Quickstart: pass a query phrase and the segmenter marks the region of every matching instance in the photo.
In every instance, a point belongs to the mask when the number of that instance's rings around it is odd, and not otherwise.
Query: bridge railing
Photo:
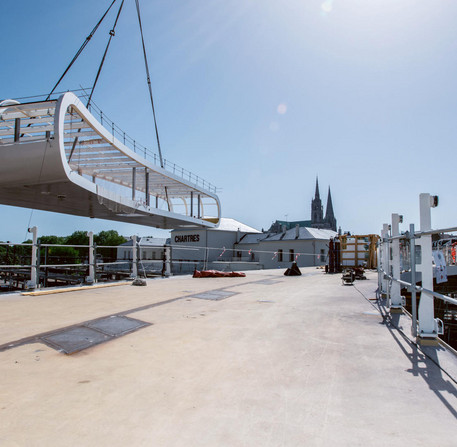
[[[401,312],[406,301],[401,295],[401,286],[405,287],[411,294],[411,309],[412,319],[411,334],[421,342],[428,339],[434,340],[444,333],[444,324],[442,320],[435,317],[435,298],[453,306],[457,306],[457,298],[434,291],[434,271],[440,281],[440,275],[444,276],[446,269],[446,259],[440,249],[433,252],[432,235],[456,232],[457,227],[431,229],[431,208],[438,206],[438,197],[427,194],[420,194],[420,230],[416,232],[414,224],[410,224],[409,230],[400,234],[399,225],[404,219],[398,214],[392,214],[391,224],[384,223],[381,233],[381,239],[378,249],[378,292],[380,296],[386,298],[387,305],[392,313]],[[401,266],[408,267],[409,282],[401,278]],[[421,275],[421,286],[416,285],[419,271]],[[420,294],[419,306],[417,306],[417,293]],[[439,248],[439,244],[435,244],[435,248]]]
[[[40,280],[46,284],[49,279],[71,283],[84,283],[91,284],[97,281],[97,277],[102,275],[107,278],[120,276],[124,277],[135,278],[141,273],[145,276],[152,274],[166,276],[171,275],[171,266],[170,247],[166,245],[150,246],[141,246],[138,242],[136,235],[131,237],[132,245],[120,245],[114,246],[96,245],[93,240],[93,233],[88,231],[89,244],[85,245],[39,243],[37,235],[37,227],[29,228],[33,238],[32,243],[17,244],[9,242],[0,242],[0,288],[7,288],[16,282],[17,289],[20,282],[27,289],[35,289],[40,286]],[[142,252],[148,248],[154,248],[159,255],[156,259],[146,259]],[[119,249],[128,254],[125,259],[121,259],[118,253]],[[114,256],[101,256],[108,251],[115,252]],[[54,275],[48,276],[48,269],[53,269]],[[51,247],[56,254],[49,254]],[[68,249],[74,249],[72,254]]]

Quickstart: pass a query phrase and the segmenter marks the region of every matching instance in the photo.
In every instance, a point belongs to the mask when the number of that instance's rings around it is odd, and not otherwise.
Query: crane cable
[[[92,96],[99,78],[108,50],[110,46],[111,40],[115,35],[115,29],[125,0],[122,0],[121,4],[114,22],[113,27],[109,32],[110,37],[109,37],[102,59],[100,64],[91,90],[86,104],[86,108],[90,108],[89,107],[91,103]],[[69,155],[68,162],[70,162],[77,144],[80,137],[76,136],[73,142],[71,151]],[[81,131],[81,127],[78,131],[78,135]]]
[[[147,81],[149,92],[152,109],[155,129],[157,143],[160,161],[161,167],[164,168],[164,163],[162,155],[159,137],[156,117],[153,98],[148,64],[145,46],[142,28],[141,18],[140,11],[139,0],[135,0],[138,19],[141,37],[143,52],[145,66],[147,78]],[[164,188],[168,210],[171,211],[171,206],[166,185]]]
[[[124,2],[124,0],[122,0],[121,4],[118,11],[113,27],[109,32],[110,37],[109,37],[107,45],[104,53],[98,70],[86,105],[87,109],[90,105],[92,96],[98,80],[100,74],[107,54],[112,39],[115,35],[115,30]]]
[[[153,97],[148,64],[143,34],[142,27],[140,12],[139,0],[135,0],[138,18],[143,50],[144,60],[147,78],[147,82],[149,90],[150,98],[152,109],[154,121],[156,137],[157,141],[159,155],[160,159],[161,167],[164,168],[164,164],[162,156],[157,125]]]
[[[84,42],[79,49],[73,58],[70,63],[53,88],[46,98],[46,101],[50,99],[51,96],[64,77],[87,45],[110,10],[116,1],[117,0],[113,0],[112,2],[101,18],[95,26],[91,32],[86,38]]]

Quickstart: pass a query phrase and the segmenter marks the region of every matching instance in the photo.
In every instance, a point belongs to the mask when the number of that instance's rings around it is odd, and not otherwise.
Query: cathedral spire
[[[319,188],[318,182],[318,178],[316,175],[316,184],[315,195],[315,199],[320,199]]]
[[[333,208],[331,194],[330,188],[329,186],[328,193],[327,204],[326,209],[326,213],[325,218],[327,219],[330,217],[334,218],[334,213]]]
[[[329,186],[328,195],[325,218],[325,222],[328,223],[333,231],[336,231],[336,219],[334,215],[332,200],[331,195],[330,187]]]
[[[322,203],[320,197],[319,190],[318,179],[316,176],[316,186],[315,197],[311,203],[311,226],[317,228],[321,226],[323,222],[323,210]]]

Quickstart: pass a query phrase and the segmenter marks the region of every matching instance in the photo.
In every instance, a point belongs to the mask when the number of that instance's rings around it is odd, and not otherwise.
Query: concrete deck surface
[[[354,286],[342,286],[340,275],[325,275],[322,270],[306,268],[302,277],[284,277],[281,271],[248,272],[246,278],[193,279],[188,277],[149,281],[147,287],[122,286],[31,297],[16,295],[0,295],[0,345],[4,347],[12,342],[96,318],[121,313],[153,324],[112,341],[67,356],[41,343],[28,343],[0,352],[0,446],[237,446],[457,446],[457,395],[456,391],[457,363],[454,356],[442,348],[427,348],[427,356],[382,317],[373,300],[378,280],[373,272]],[[238,293],[219,302],[188,297],[192,294],[221,288]],[[409,334],[409,321],[403,317],[396,324]],[[267,279],[276,281],[268,285],[257,282]],[[157,303],[140,311],[129,310]]]

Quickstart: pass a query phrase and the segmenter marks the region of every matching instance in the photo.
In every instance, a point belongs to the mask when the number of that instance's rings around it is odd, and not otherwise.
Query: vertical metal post
[[[15,121],[14,138],[14,142],[18,142],[20,138],[20,134],[21,120],[20,118],[16,118]]]
[[[417,337],[417,313],[416,286],[416,261],[415,238],[415,228],[414,224],[410,224],[410,233],[409,237],[410,241],[410,253],[411,275],[411,292],[412,322],[411,333],[413,337]]]
[[[136,169],[134,166],[132,169],[132,200],[135,200],[136,182]]]
[[[147,168],[145,168],[145,191],[146,205],[149,206],[150,204],[149,185],[149,173]]]
[[[27,285],[28,288],[35,289],[37,286],[37,272],[38,268],[37,249],[38,248],[37,241],[37,227],[35,226],[28,229],[28,233],[32,233],[32,246],[31,269],[31,278]]]
[[[155,207],[158,208],[158,198],[159,200],[158,194],[155,198]]]
[[[89,274],[87,278],[86,277],[86,282],[91,284],[95,282],[95,266],[94,262],[95,258],[94,253],[94,235],[92,231],[86,233],[89,238],[89,260],[88,258],[89,266]]]
[[[437,326],[434,317],[434,297],[426,292],[422,291],[420,297],[418,312],[419,324],[419,336],[422,338],[430,338],[435,339],[437,336]],[[422,287],[433,291],[433,275],[432,252],[432,238],[429,233],[428,235],[421,235],[419,242],[421,249],[421,260],[420,269],[422,277]],[[431,230],[431,209],[433,197],[426,193],[420,194],[420,231],[423,232]]]
[[[398,238],[392,240],[392,274],[393,278],[400,279],[400,241]],[[401,288],[399,283],[395,281],[392,281],[391,290],[391,311],[401,311],[402,307],[401,292]],[[403,218],[398,214],[392,214],[392,236],[399,236],[399,224]]]
[[[132,277],[137,279],[138,275],[138,265],[137,240],[137,236],[135,235],[133,236],[132,237]]]
[[[389,253],[388,230],[388,224],[383,224],[382,237],[382,256],[381,260],[382,262],[382,269],[384,272],[382,278],[382,283],[381,292],[388,300],[388,290],[389,280],[385,278],[385,274],[390,274],[389,263],[389,257],[390,253]]]
[[[198,198],[198,215],[197,213],[199,220],[201,216],[201,208],[200,210],[201,204],[201,197],[199,193]]]
[[[165,276],[167,277],[171,276],[171,258],[170,247],[165,247]]]
[[[190,194],[190,217],[193,217],[193,191],[191,191]]]

